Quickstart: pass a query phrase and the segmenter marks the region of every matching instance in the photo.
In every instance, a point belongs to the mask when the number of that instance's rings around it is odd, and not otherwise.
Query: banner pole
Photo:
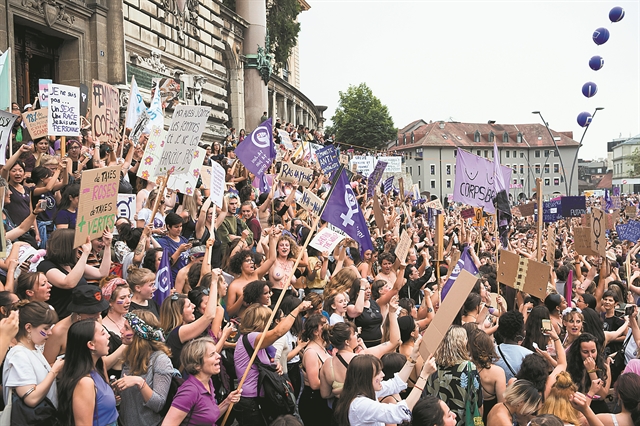
[[[542,186],[542,182],[541,178],[536,178],[536,186],[538,206],[537,235],[537,261],[540,262],[542,261],[542,252],[541,248],[542,244],[542,238],[543,216],[543,207]]]
[[[286,293],[286,289],[290,286],[292,276],[288,276],[282,291],[272,310],[270,317],[264,329],[261,334],[259,341],[254,346],[255,349],[243,374],[240,381],[239,381],[237,389],[241,389],[243,385],[259,351],[257,348],[260,348],[266,336],[266,332],[270,327],[281,303]],[[345,166],[341,165],[334,177],[330,191],[325,199],[321,209],[316,218],[314,219],[311,230],[308,235],[304,244],[299,251],[294,264],[291,270],[292,274],[297,268],[317,226],[335,187],[335,185],[341,174],[344,167]],[[221,424],[221,426],[225,425],[231,412],[234,403],[231,403],[226,411],[225,416]]]
[[[156,184],[160,185],[160,187],[155,200],[152,212],[150,218],[150,222],[153,223],[156,214],[159,208],[161,199],[164,197],[164,192],[166,188],[171,172],[167,170],[166,176],[159,176],[156,181]]]

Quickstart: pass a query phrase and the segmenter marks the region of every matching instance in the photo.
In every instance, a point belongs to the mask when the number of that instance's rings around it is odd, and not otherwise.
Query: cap
[[[33,108],[33,105],[29,103],[29,104],[24,105],[23,110],[23,111],[27,111],[29,108]]]
[[[68,307],[69,311],[75,313],[93,314],[101,312],[109,308],[109,303],[102,295],[100,288],[94,285],[81,285],[74,288],[72,292],[71,302]]]
[[[197,258],[205,255],[206,246],[204,245],[199,245],[197,246],[193,246],[189,251],[189,255],[194,257]]]

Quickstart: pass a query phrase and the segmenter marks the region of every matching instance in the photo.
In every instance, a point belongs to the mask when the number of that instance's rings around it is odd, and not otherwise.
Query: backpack
[[[282,415],[298,413],[292,385],[283,375],[278,374],[275,367],[262,363],[257,355],[254,362],[259,371],[258,390],[262,390],[264,394],[262,398],[262,406],[263,410],[267,409],[270,415],[274,418]],[[247,354],[252,358],[254,349],[249,342],[247,335],[243,335],[242,340]]]
[[[172,376],[170,383],[169,388],[165,402],[162,408],[159,413],[163,417],[167,415],[168,412],[171,407],[173,400],[179,388],[185,381],[176,370]]]

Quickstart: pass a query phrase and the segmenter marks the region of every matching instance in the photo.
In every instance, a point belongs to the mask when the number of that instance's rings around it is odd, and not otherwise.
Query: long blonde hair
[[[129,374],[139,376],[147,373],[148,371],[151,355],[155,352],[160,351],[164,352],[167,356],[171,357],[171,351],[165,343],[156,341],[146,340],[134,333],[133,339],[130,345],[127,346],[124,356],[124,362],[130,369]],[[133,313],[149,325],[158,328],[160,324],[154,314],[149,311],[143,310],[134,310]]]
[[[578,426],[580,423],[577,410],[573,408],[570,402],[570,396],[579,390],[573,382],[569,373],[562,371],[556,377],[556,381],[552,387],[539,413],[542,414],[552,414],[560,418],[563,422]]]
[[[444,338],[434,353],[434,357],[437,365],[441,368],[448,368],[469,360],[467,345],[468,340],[466,331],[462,326],[452,325],[448,330]]]

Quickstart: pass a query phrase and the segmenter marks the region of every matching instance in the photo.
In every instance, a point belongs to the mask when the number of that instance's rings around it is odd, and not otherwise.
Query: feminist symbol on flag
[[[357,201],[349,186],[346,186],[345,195],[345,203],[349,209],[346,214],[342,213],[340,217],[343,221],[342,225],[345,226],[350,225],[354,225],[354,221],[352,220],[352,216],[358,212],[358,206]]]
[[[158,288],[161,292],[165,292],[169,287],[169,278],[170,274],[169,269],[168,267],[165,267],[158,271],[158,274],[160,277],[158,284]]]

